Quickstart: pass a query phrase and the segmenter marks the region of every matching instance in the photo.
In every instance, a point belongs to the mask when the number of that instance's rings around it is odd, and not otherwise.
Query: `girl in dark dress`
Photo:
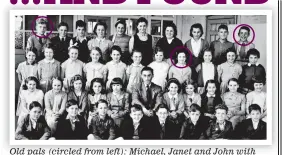
[[[141,62],[142,65],[146,66],[149,64],[153,61],[153,42],[154,44],[153,38],[151,35],[147,34],[146,30],[147,30],[148,21],[143,17],[142,17],[137,20],[137,33],[133,36],[132,37],[129,42],[129,50],[131,54],[133,50],[134,49],[140,51],[141,51],[143,58]]]
[[[166,27],[164,32],[165,36],[158,40],[156,47],[160,47],[164,52],[164,58],[167,60],[165,61],[171,65],[170,54],[178,47],[184,46],[181,40],[176,37],[177,35],[177,28],[175,24],[173,23],[169,23]]]

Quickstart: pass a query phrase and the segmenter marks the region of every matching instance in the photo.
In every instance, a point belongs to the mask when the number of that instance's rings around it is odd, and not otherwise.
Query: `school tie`
[[[42,38],[39,38],[39,42],[42,46],[43,43]]]
[[[192,98],[189,98],[189,100],[192,104]]]
[[[245,59],[246,54],[245,49],[246,47],[244,43],[243,43],[240,49],[239,54],[239,55],[241,59]]]
[[[65,40],[65,38],[62,38],[61,41],[64,42]]]
[[[161,138],[162,139],[163,139],[165,134],[165,123],[161,123],[161,136],[160,134]]]
[[[151,102],[152,99],[150,87],[149,85],[146,85],[146,91],[147,101],[150,102]]]

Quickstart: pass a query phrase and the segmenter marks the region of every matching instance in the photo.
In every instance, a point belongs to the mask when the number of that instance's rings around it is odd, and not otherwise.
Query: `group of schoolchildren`
[[[26,54],[26,61],[20,63],[17,69],[18,78],[21,83],[17,109],[18,120],[15,139],[83,139],[94,140],[107,139],[111,140],[132,139],[266,139],[266,93],[262,91],[266,81],[266,75],[264,67],[257,62],[261,55],[256,48],[249,48],[245,56],[248,61],[237,63],[237,50],[231,42],[227,41],[228,27],[224,25],[219,26],[218,31],[220,38],[212,43],[199,54],[199,64],[186,67],[189,56],[185,50],[177,51],[173,62],[176,66],[168,63],[164,58],[164,53],[162,49],[156,46],[155,50],[154,61],[147,66],[141,65],[142,52],[134,49],[131,54],[132,64],[128,65],[121,61],[122,52],[120,46],[112,45],[107,56],[102,52],[101,48],[94,46],[88,46],[90,40],[85,36],[86,24],[80,20],[76,22],[77,37],[71,38],[66,36],[68,27],[66,23],[60,23],[58,27],[59,35],[51,39],[38,37],[34,35],[28,39]],[[39,20],[36,26],[36,31],[39,36],[46,34],[47,21]],[[57,50],[67,53],[69,57],[56,53]],[[195,40],[190,40],[190,45],[192,49],[196,44]],[[69,44],[64,43],[67,39]]]

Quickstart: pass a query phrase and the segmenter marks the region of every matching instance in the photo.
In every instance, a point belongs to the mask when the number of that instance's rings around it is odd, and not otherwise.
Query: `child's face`
[[[249,32],[248,31],[244,29],[240,29],[239,31],[241,31],[239,33],[240,41],[245,42],[246,42],[249,36]]]
[[[178,85],[174,83],[171,83],[168,88],[170,94],[173,95],[177,94],[178,89]]]
[[[73,105],[69,107],[65,110],[69,113],[67,114],[70,115],[72,117],[76,117],[78,114],[78,109],[79,111],[78,105]]]
[[[99,103],[98,106],[97,110],[99,115],[99,116],[104,117],[106,116],[108,108],[107,104],[103,103]]]
[[[125,32],[125,28],[123,24],[118,24],[116,28],[117,34],[119,35],[123,35]]]
[[[216,115],[216,119],[220,122],[224,121],[226,117],[227,113],[226,110],[222,109],[217,109],[216,112],[215,117]]]
[[[50,48],[45,48],[44,51],[44,55],[47,60],[52,60],[54,55],[54,53],[52,49]]]
[[[26,53],[27,62],[29,63],[33,63],[35,61],[36,57],[36,55],[32,52],[30,51]]]
[[[100,53],[96,50],[92,50],[90,54],[90,56],[93,62],[98,62],[101,56]]]
[[[157,112],[156,114],[161,122],[164,122],[166,119],[168,115],[168,112],[166,108],[160,108]]]
[[[146,33],[147,26],[145,22],[140,22],[137,27],[138,31],[141,33]]]
[[[29,111],[30,117],[31,119],[36,121],[37,120],[38,120],[41,115],[42,110],[41,109],[40,107],[33,107],[30,111],[30,113]]]
[[[134,123],[136,123],[140,122],[140,121],[143,116],[143,115],[142,111],[134,111],[134,112],[131,110],[130,116],[132,119]]]
[[[62,88],[62,85],[61,81],[57,80],[53,80],[52,87],[55,92],[60,92]]]
[[[192,33],[193,38],[196,40],[198,40],[200,38],[201,34],[201,30],[198,28],[193,28]]]
[[[167,27],[165,33],[167,39],[172,39],[174,35],[174,29],[171,27]]]
[[[80,27],[78,26],[76,30],[78,36],[80,37],[84,37],[85,35],[85,28],[84,27]]]
[[[71,48],[69,51],[69,56],[71,60],[77,60],[78,56],[78,50],[76,49]]]
[[[36,30],[39,35],[40,36],[44,36],[47,29],[47,25],[45,24],[37,24],[36,29]]]
[[[141,75],[143,82],[147,84],[150,83],[153,77],[153,73],[152,75],[151,71],[143,71]]]
[[[250,116],[252,120],[252,121],[257,122],[259,122],[261,114],[262,113],[258,110],[252,110],[250,114]]]
[[[66,37],[67,31],[68,31],[66,26],[61,26],[58,28],[59,36],[62,37]]]
[[[195,112],[190,111],[189,115],[191,119],[192,122],[197,122],[200,116],[200,112],[199,111],[195,111]]]
[[[105,37],[105,27],[101,25],[98,25],[96,31],[98,37],[103,38]]]
[[[121,61],[120,60],[121,55],[119,51],[113,50],[111,54],[111,56],[113,60],[113,61],[117,62]]]
[[[209,51],[205,51],[204,54],[203,58],[205,63],[206,61],[207,63],[211,62],[212,58],[212,53]]]
[[[157,52],[157,54],[155,54],[155,58],[157,62],[159,62],[163,61],[164,56],[163,53],[164,52]]]
[[[239,87],[238,83],[234,81],[230,81],[228,85],[228,90],[229,88],[230,92],[237,92],[237,90]]]
[[[234,52],[228,52],[227,55],[227,62],[230,63],[234,63],[236,56]]]
[[[249,63],[254,64],[256,64],[258,60],[258,57],[255,55],[250,55],[249,58]]]
[[[228,39],[227,38],[228,34],[229,34],[227,30],[225,29],[219,29],[218,34],[219,38],[222,40]]]
[[[99,94],[101,92],[102,88],[102,87],[101,83],[97,82],[94,82],[93,85],[93,87],[92,87],[95,94]]]
[[[208,83],[207,89],[207,93],[211,95],[214,95],[216,90],[216,85],[213,83]]]
[[[194,91],[194,86],[190,84],[188,85],[187,85],[185,89],[187,94],[190,95],[192,95]]]
[[[36,82],[32,80],[30,80],[29,82],[28,80],[27,86],[28,90],[32,92],[36,89]]]
[[[254,90],[257,92],[261,92],[264,86],[263,83],[254,83]]]
[[[113,92],[118,93],[121,91],[122,87],[122,85],[120,84],[113,84],[112,86]]]
[[[185,53],[179,53],[177,56],[178,63],[182,64],[186,64],[186,57]]]
[[[81,80],[77,80],[75,81],[74,81],[73,85],[75,90],[79,90],[80,91],[82,87],[82,81]]]
[[[134,52],[132,56],[132,59],[134,63],[139,64],[141,63],[142,58],[142,54],[139,52]]]

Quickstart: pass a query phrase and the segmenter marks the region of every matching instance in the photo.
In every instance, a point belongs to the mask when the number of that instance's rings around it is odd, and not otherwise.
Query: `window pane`
[[[59,15],[47,15],[48,19],[51,20],[51,21],[53,25],[54,30],[52,31],[56,31],[57,27],[59,23]],[[51,26],[50,28],[50,25],[47,25],[48,30],[50,30]]]
[[[23,32],[16,31],[15,34],[15,48],[18,49],[23,49]]]
[[[36,15],[25,15],[25,30],[32,30],[31,26],[32,28],[32,24],[33,20],[36,20],[34,19],[38,16]]]
[[[152,20],[151,23],[151,35],[161,35],[161,21],[159,20]]]
[[[62,15],[61,17],[61,21],[67,23],[69,28],[68,30],[69,32],[73,32],[73,27],[74,29],[73,24],[73,15]]]
[[[15,16],[15,28],[16,32],[18,30],[23,30],[23,16]]]
[[[215,24],[211,24],[211,31],[216,31],[217,29],[217,25]]]
[[[136,32],[136,28],[137,26],[136,25],[137,19],[130,19],[126,21],[126,22],[128,29],[128,30],[127,34],[130,35],[134,35]]]

